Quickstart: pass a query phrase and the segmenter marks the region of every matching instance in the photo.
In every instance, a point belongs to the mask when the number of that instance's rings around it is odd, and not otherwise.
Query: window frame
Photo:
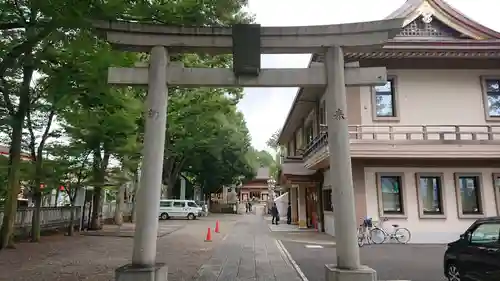
[[[497,216],[500,216],[500,184],[497,188],[496,181],[498,178],[500,181],[500,173],[492,173],[492,183],[495,200],[496,212]]]
[[[485,118],[486,121],[489,121],[500,122],[500,116],[491,116],[489,115],[488,96],[487,89],[486,80],[500,80],[500,76],[481,76],[480,79],[481,89],[483,102],[483,106]]]
[[[305,121],[304,130],[305,147],[306,148],[311,144],[315,137],[314,132],[314,125],[312,120],[308,120],[306,123]],[[309,135],[310,132],[310,137]]]
[[[485,210],[484,190],[484,186],[482,177],[482,173],[455,173],[454,176],[455,193],[457,209],[458,218],[463,219],[473,219],[482,218],[486,217]],[[460,183],[459,179],[462,177],[477,177],[477,182],[479,186],[479,196],[478,200],[480,209],[480,213],[474,214],[464,214],[462,210],[462,201],[460,189]]]
[[[328,187],[329,188],[323,188],[322,191],[322,198],[323,202],[322,203],[324,212],[333,212],[333,207],[332,194],[333,190],[332,189]],[[325,192],[327,195],[329,196],[325,196]],[[331,204],[326,204],[329,202]]]
[[[400,119],[399,101],[398,94],[398,81],[397,77],[392,75],[387,75],[387,81],[392,81],[391,85],[392,95],[393,116],[378,116],[377,113],[376,91],[374,86],[371,87],[372,119],[375,121],[399,121]]]
[[[416,183],[417,201],[419,214],[419,218],[430,219],[441,219],[446,218],[446,202],[444,188],[445,190],[444,183],[444,173],[416,173],[415,176]],[[440,198],[440,205],[441,213],[424,213],[424,207],[423,199],[421,196],[421,190],[420,192],[421,187],[420,178],[423,177],[434,178],[438,178],[440,182],[439,194]]]
[[[376,172],[376,177],[377,198],[378,208],[380,218],[402,218],[406,219],[408,215],[407,214],[407,203],[405,187],[406,187],[405,181],[405,177],[404,173],[400,172],[395,173],[389,172]],[[400,177],[400,203],[402,206],[401,213],[384,213],[383,197],[381,179],[383,177]]]

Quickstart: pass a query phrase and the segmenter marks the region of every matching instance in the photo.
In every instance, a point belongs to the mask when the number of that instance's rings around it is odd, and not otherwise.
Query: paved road
[[[242,220],[238,221],[232,231],[226,238],[222,245],[217,248],[209,261],[200,268],[197,281],[233,281],[237,280],[256,281],[300,281],[298,274],[283,256],[275,240],[270,235],[266,222],[261,215],[257,211],[257,215],[250,214],[244,215]]]
[[[441,281],[446,279],[443,277],[442,260],[445,249],[445,245],[407,245],[386,244],[382,245],[377,245],[365,246],[360,249],[362,263],[376,269],[379,280],[400,280],[423,281]],[[334,246],[325,245],[319,249],[305,247],[306,244],[301,243],[282,241],[285,247],[307,277],[309,281],[325,281],[324,265],[335,263],[336,255]]]

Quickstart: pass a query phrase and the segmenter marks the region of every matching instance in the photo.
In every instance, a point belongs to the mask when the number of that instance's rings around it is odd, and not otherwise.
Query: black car
[[[444,256],[444,275],[451,281],[463,281],[467,280],[482,281],[500,281],[500,217],[489,217],[476,220],[464,234],[460,235],[460,239],[449,244]]]

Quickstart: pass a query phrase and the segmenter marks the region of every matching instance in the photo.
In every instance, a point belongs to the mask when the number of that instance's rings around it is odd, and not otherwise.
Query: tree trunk
[[[136,197],[138,191],[140,187],[140,176],[139,169],[134,173],[133,188],[133,195],[131,196],[132,198],[132,206],[131,211],[130,222],[132,223],[136,221]]]
[[[35,165],[35,186],[33,187],[34,193],[35,208],[33,212],[32,218],[32,222],[31,241],[34,242],[40,242],[40,217],[42,198],[42,193],[40,189],[42,184],[43,170],[42,165],[41,150],[40,153],[36,156],[32,154],[36,162]]]
[[[75,194],[69,194],[70,200],[70,221],[68,225],[68,229],[67,234],[69,236],[73,236],[74,234],[75,224],[74,226],[75,216],[75,207],[74,209],[77,193],[78,195],[78,189],[73,193]],[[81,210],[83,210],[86,208],[84,207],[83,206]]]
[[[11,118],[12,124],[11,140],[9,157],[8,180],[8,185],[9,189],[4,209],[4,216],[1,230],[0,231],[0,249],[4,249],[8,246],[13,246],[12,236],[14,228],[14,222],[17,211],[17,197],[20,191],[20,177],[21,145],[24,121],[30,105],[30,86],[34,70],[33,57],[32,51],[34,46],[28,46],[25,50],[19,49],[20,54],[24,51],[24,65],[22,71],[23,80],[19,92],[19,101],[17,111],[15,111],[10,98],[4,99]],[[1,77],[4,77],[8,65],[4,64],[2,70],[0,71]],[[27,30],[26,32],[33,32],[33,30]],[[11,56],[9,59],[12,60]]]
[[[116,206],[115,210],[114,219],[115,224],[121,226],[123,223],[123,216],[124,202],[125,184],[121,184],[118,191],[116,198]]]
[[[40,242],[40,218],[41,208],[42,198],[42,194],[38,189],[34,194],[34,199],[35,207],[32,216],[32,222],[31,241],[34,242]]]
[[[57,188],[56,191],[54,205],[54,207],[57,207],[58,203],[58,201],[60,193],[59,188]]]
[[[4,208],[4,214],[2,226],[0,233],[0,249],[3,249],[9,246],[13,246],[12,236],[14,228],[14,222],[17,211],[17,198],[20,191],[20,184],[19,180],[20,174],[20,158],[21,148],[22,126],[23,120],[16,120],[15,124],[12,129],[12,139],[9,156],[8,179],[8,186],[7,197]]]
[[[102,221],[103,195],[103,187],[105,183],[105,174],[108,164],[110,155],[108,151],[104,148],[104,157],[101,156],[101,152],[102,152],[100,144],[93,150],[93,170],[94,190],[92,208],[92,217],[90,227],[91,230],[98,230],[102,229]]]
[[[173,193],[175,186],[175,180],[173,183],[169,178],[169,180],[166,187],[166,193],[165,191],[166,195],[165,194],[166,198],[167,199],[171,199],[173,197]]]
[[[99,187],[95,186],[94,188],[94,192],[92,202],[92,212],[90,228],[92,230],[98,230],[102,229],[101,214],[102,205],[103,193],[102,187]]]
[[[133,223],[136,221],[136,216],[135,199],[135,195],[132,202],[131,214],[130,218],[130,222]]]
[[[69,236],[73,236],[74,234],[74,225],[75,215],[74,200],[71,200],[70,203],[70,222],[69,222],[67,235]]]

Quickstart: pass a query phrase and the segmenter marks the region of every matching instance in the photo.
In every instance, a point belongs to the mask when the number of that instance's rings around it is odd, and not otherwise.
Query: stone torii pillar
[[[105,34],[106,39],[114,48],[128,51],[151,53],[149,67],[115,68],[111,67],[108,72],[108,83],[121,86],[148,85],[148,95],[146,99],[147,115],[144,145],[144,158],[141,170],[140,188],[137,197],[137,218],[132,263],[116,269],[116,279],[120,281],[167,281],[167,267],[156,261],[156,247],[159,207],[167,109],[167,86],[208,87],[326,87],[328,113],[330,160],[336,207],[335,218],[338,239],[337,248],[337,265],[326,265],[327,281],[371,281],[376,279],[375,270],[360,266],[356,237],[356,223],[347,126],[345,87],[382,85],[386,83],[386,69],[382,67],[345,67],[343,53],[345,49],[353,52],[371,50],[379,47],[398,33],[403,24],[403,18],[381,21],[321,26],[289,27],[261,27],[255,24],[248,28],[253,38],[242,38],[242,27],[203,27],[199,28],[175,27],[124,22],[96,22],[93,27]],[[326,63],[303,69],[260,69],[260,65],[241,65],[240,71],[228,69],[188,68],[168,62],[168,53],[194,53],[231,54],[236,45],[240,46],[248,44],[253,46],[253,56],[258,51],[257,61],[262,53],[315,53],[326,52]],[[205,272],[208,279],[214,277],[212,272]]]

